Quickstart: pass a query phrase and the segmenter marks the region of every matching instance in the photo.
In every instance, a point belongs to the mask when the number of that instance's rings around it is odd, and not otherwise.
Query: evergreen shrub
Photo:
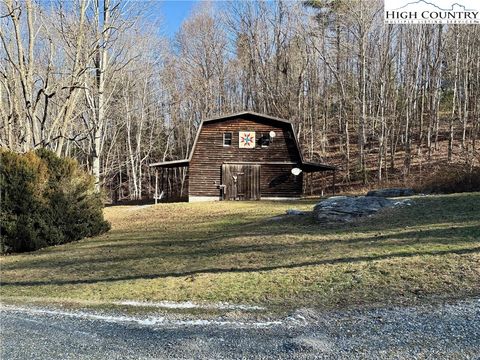
[[[109,230],[110,226],[103,218],[103,205],[100,194],[95,191],[94,179],[80,168],[75,160],[67,158],[59,158],[51,151],[43,149],[21,154],[0,149],[0,252],[18,252],[33,251],[48,246],[57,245],[100,234]]]

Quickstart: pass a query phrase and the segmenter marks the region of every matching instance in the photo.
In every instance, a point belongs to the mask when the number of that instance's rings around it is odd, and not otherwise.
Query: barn
[[[336,167],[328,165],[304,161],[296,137],[293,125],[290,121],[249,111],[203,120],[200,125],[188,159],[153,163],[149,165],[155,169],[155,200],[164,199],[172,192],[172,175],[182,173],[185,180],[182,187],[190,202],[217,200],[255,200],[266,199],[270,200],[293,199],[301,197],[303,192],[303,177],[305,173],[328,171],[335,173]]]

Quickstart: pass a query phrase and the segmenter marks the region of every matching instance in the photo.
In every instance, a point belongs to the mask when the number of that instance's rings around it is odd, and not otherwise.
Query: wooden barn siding
[[[189,194],[193,196],[219,196],[220,192],[217,187],[221,182],[221,168],[223,163],[246,162],[293,162],[298,163],[300,159],[293,137],[288,138],[286,134],[290,127],[288,124],[281,124],[264,119],[235,118],[230,120],[209,122],[204,123],[190,164],[189,173]],[[287,180],[285,173],[289,176],[292,165],[261,165],[261,196],[300,196],[302,187],[300,178],[296,183],[291,175]],[[238,131],[255,131],[256,142],[262,133],[267,134],[273,130],[276,134],[272,144],[266,148],[262,148],[257,144],[254,149],[240,149],[238,145]],[[223,146],[223,132],[232,132],[232,144],[229,148]],[[281,176],[284,175],[284,181],[278,181],[271,184],[272,180]]]
[[[303,185],[302,177],[303,173],[295,178],[295,176],[291,174],[291,169],[296,167],[292,165],[288,166],[263,164],[261,167],[260,177],[261,197],[298,197],[302,195]]]

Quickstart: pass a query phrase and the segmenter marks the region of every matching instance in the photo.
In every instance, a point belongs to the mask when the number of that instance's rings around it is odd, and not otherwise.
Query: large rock
[[[302,211],[294,209],[287,209],[286,211],[286,215],[302,216],[308,214],[304,211]]]
[[[380,189],[369,191],[366,196],[379,197],[394,197],[411,196],[415,193],[413,189],[407,188],[390,188],[386,189]]]
[[[334,197],[331,197],[316,204],[313,211],[315,219],[321,222],[336,222],[334,221],[349,222],[356,218],[373,214],[383,208],[396,206],[404,203],[384,198],[386,197],[362,196],[357,197],[338,196]]]

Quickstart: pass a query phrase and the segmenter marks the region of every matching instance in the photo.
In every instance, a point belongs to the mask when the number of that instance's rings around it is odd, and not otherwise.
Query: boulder
[[[289,209],[287,210],[286,211],[286,215],[290,215],[301,216],[308,214],[304,211],[302,211],[294,209]]]
[[[369,191],[366,196],[373,197],[394,197],[411,196],[415,193],[413,189],[409,188],[390,188],[386,189],[380,189]]]
[[[384,197],[366,196],[351,197],[345,196],[337,196],[335,197],[331,197],[316,204],[313,211],[315,219],[321,222],[334,222],[338,221],[343,222],[349,222],[357,218],[373,214],[383,208],[392,207],[405,204],[410,205],[411,204],[410,200],[394,201]]]

